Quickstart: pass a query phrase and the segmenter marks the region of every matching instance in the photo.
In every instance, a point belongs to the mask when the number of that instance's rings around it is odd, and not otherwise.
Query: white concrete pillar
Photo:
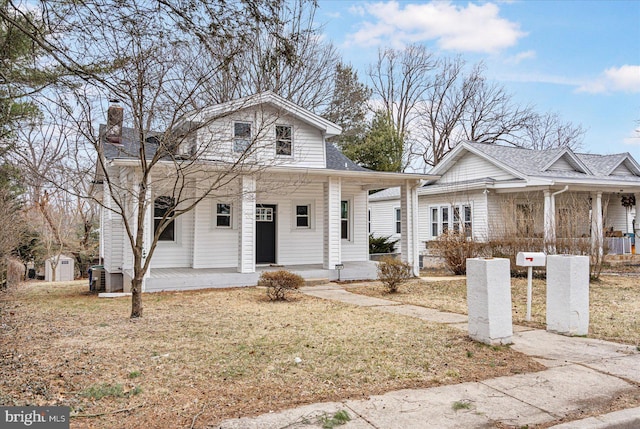
[[[547,330],[565,335],[587,335],[589,323],[589,256],[563,255],[549,255],[547,259],[547,287],[546,312]]]
[[[597,261],[601,261],[603,256],[604,235],[603,230],[602,203],[602,192],[591,193],[591,201],[592,205],[591,212],[591,247],[592,255],[597,256]]]
[[[472,258],[467,260],[467,278],[468,330],[470,337],[475,340],[488,344],[508,344],[512,343],[513,330],[512,325],[512,310],[510,280],[510,260],[505,258]]]
[[[412,267],[414,277],[419,275],[418,223],[417,225],[418,212],[417,183],[413,181],[407,180],[401,187],[401,248],[402,260],[410,264]]]
[[[556,231],[555,208],[555,197],[550,190],[544,190],[544,246],[548,254],[555,254],[556,250]]]
[[[335,265],[341,263],[341,178],[329,177],[327,182],[324,185],[324,221],[323,244],[323,268],[332,270],[335,269]],[[349,210],[354,210],[351,206]]]
[[[241,190],[238,225],[238,264],[237,271],[241,273],[251,273],[255,272],[255,228],[256,206],[256,181],[254,176],[242,176],[240,179],[240,190]]]

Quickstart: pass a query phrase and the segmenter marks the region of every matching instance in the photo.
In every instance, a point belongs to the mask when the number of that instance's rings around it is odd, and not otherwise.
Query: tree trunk
[[[134,276],[131,283],[132,301],[132,309],[130,318],[138,318],[142,317],[143,308],[142,305],[142,297],[141,293],[142,279]]]

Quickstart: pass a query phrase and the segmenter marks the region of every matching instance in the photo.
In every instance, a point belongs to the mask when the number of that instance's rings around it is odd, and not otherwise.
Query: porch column
[[[544,190],[544,244],[546,252],[550,254],[556,254],[556,249],[555,245],[556,239],[556,231],[555,208],[555,197],[550,190]]]
[[[604,241],[603,228],[602,205],[602,192],[591,193],[591,199],[592,205],[591,212],[591,246],[592,256],[596,257],[598,262],[602,260],[603,254],[603,247]]]
[[[417,211],[418,213],[417,182],[406,180],[401,187],[400,195],[401,209],[401,252],[403,261],[409,263],[412,267],[414,276],[419,276],[418,236]]]
[[[324,224],[323,247],[323,269],[335,269],[335,265],[341,263],[341,178],[328,177],[328,181],[324,185]]]
[[[240,273],[251,273],[255,272],[255,238],[256,186],[255,176],[242,176],[240,179],[240,195],[238,227],[238,264],[237,271]]]

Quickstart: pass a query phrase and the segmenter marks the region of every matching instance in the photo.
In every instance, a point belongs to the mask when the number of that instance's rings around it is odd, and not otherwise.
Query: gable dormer
[[[592,173],[588,168],[570,148],[564,148],[543,167],[542,171],[547,172],[559,171],[560,172],[575,172],[592,175]]]
[[[609,172],[609,176],[640,176],[640,167],[634,159],[627,155]]]

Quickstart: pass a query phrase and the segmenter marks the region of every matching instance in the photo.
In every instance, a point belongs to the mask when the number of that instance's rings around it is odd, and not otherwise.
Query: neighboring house
[[[376,277],[376,264],[369,261],[367,218],[369,190],[399,185],[403,196],[399,204],[408,215],[402,218],[403,257],[418,271],[417,214],[417,187],[432,176],[398,173],[381,173],[360,168],[325,139],[341,134],[338,126],[272,93],[268,92],[207,108],[189,119],[201,123],[215,117],[210,124],[198,130],[196,138],[189,141],[190,147],[176,149],[181,153],[198,154],[198,146],[205,138],[219,141],[216,151],[203,153],[198,160],[201,180],[214,180],[237,159],[237,153],[251,138],[260,144],[252,166],[199,203],[196,208],[180,216],[161,234],[142,291],[150,291],[255,285],[261,271],[269,269],[287,269],[308,278],[349,279]],[[101,219],[101,242],[100,253],[106,274],[106,291],[127,290],[132,275],[133,257],[128,240],[123,231],[123,221],[113,212],[103,208]],[[132,155],[138,152],[133,130],[123,129],[122,146],[113,146],[103,138],[106,167],[113,178],[125,178],[134,174],[139,161]],[[146,215],[144,235],[148,237],[154,234],[154,216],[162,215],[162,200],[168,198],[159,184],[149,191],[149,200],[156,204]],[[103,201],[107,208],[112,204],[105,185]],[[165,172],[158,167],[159,174],[171,173],[171,164],[167,160]],[[340,274],[335,268],[343,264]]]
[[[631,253],[631,239],[624,236],[640,231],[636,202],[640,196],[640,166],[629,153],[610,155],[578,154],[567,148],[533,150],[490,144],[462,142],[428,173],[440,177],[419,188],[419,238],[421,250],[425,251],[425,244],[447,231],[461,231],[477,240],[482,241],[508,236],[538,238],[543,250],[553,253],[557,243],[564,239],[582,238],[601,251],[606,250],[610,253]],[[392,188],[370,195],[370,217],[371,231],[375,236],[388,235],[398,239],[401,228],[397,223],[398,210],[402,211],[398,188]]]

